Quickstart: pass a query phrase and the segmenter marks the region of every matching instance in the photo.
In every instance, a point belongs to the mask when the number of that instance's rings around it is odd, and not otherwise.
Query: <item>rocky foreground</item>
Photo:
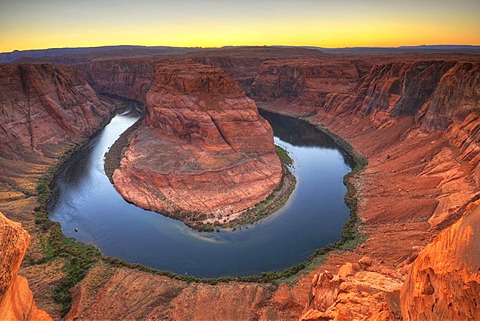
[[[480,172],[480,62],[479,56],[457,55],[417,55],[366,57],[334,57],[318,53],[292,57],[278,56],[272,53],[259,59],[253,50],[247,54],[214,53],[204,58],[192,56],[193,60],[209,63],[223,69],[239,82],[256,102],[267,109],[304,118],[341,136],[370,161],[366,170],[351,179],[358,192],[359,204],[358,215],[363,222],[360,229],[367,237],[365,242],[345,252],[331,252],[321,265],[311,267],[310,272],[296,276],[287,284],[282,281],[266,284],[234,282],[211,285],[195,282],[189,283],[99,260],[80,283],[73,288],[73,306],[66,318],[100,319],[151,318],[206,320],[224,319],[239,320],[402,320],[475,320],[479,318],[478,299],[480,292],[479,224]],[[9,219],[22,220],[32,236],[32,244],[20,273],[28,279],[37,305],[55,318],[60,318],[59,307],[51,298],[52,286],[61,281],[64,259],[41,264],[42,245],[45,233],[28,222],[35,220],[32,211],[36,197],[25,195],[19,186],[34,185],[45,165],[40,170],[20,174],[2,168],[2,208]],[[146,100],[149,86],[155,86],[145,80],[159,60],[142,62],[142,67],[137,66],[139,59],[123,59],[93,62],[75,67],[89,82],[67,83],[68,93],[82,88]],[[2,114],[14,106],[31,106],[36,100],[2,95]],[[44,88],[50,96],[66,82],[56,81]],[[65,73],[80,76],[72,68],[44,66]],[[13,119],[2,117],[2,129],[12,125]],[[9,146],[9,158],[21,157]],[[39,110],[50,110],[47,104],[35,104]],[[2,147],[14,144],[11,138],[2,142]],[[26,125],[26,142],[33,136]],[[18,162],[28,168],[31,164],[21,158]],[[131,88],[143,88],[139,93],[132,93]]]
[[[129,201],[139,206],[175,217],[194,227],[208,224],[221,225],[236,219],[244,212],[263,201],[279,186],[282,176],[282,168],[273,143],[273,132],[269,124],[260,116],[253,100],[249,99],[233,80],[220,69],[190,62],[179,62],[156,64],[153,84],[146,95],[146,114],[143,124],[132,134],[119,168],[113,172],[114,187]]]

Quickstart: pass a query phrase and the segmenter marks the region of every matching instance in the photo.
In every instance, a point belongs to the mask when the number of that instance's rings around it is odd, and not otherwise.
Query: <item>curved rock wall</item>
[[[479,101],[480,93],[480,63],[436,58],[429,60],[407,58],[403,60],[395,58],[393,62],[384,57],[378,60],[364,58],[360,59],[312,59],[307,58],[291,60],[268,60],[261,65],[259,74],[252,85],[251,96],[258,101],[276,105],[290,113],[306,116],[321,112],[337,114],[344,112],[355,112],[374,117],[380,115],[390,118],[402,116],[414,116],[421,125],[430,129],[445,129],[456,120],[462,121],[471,111],[480,109]]]

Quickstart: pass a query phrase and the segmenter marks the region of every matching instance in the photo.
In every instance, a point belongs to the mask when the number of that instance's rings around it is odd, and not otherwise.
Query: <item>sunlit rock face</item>
[[[152,86],[146,97],[146,115],[142,127],[133,134],[120,166],[113,174],[114,185],[126,199],[144,208],[172,215],[192,224],[209,218],[221,221],[228,216],[238,214],[264,200],[280,183],[282,172],[281,165],[275,151],[271,126],[258,113],[255,103],[247,97],[237,84],[220,69],[190,62],[160,63],[155,67],[155,78]]]
[[[15,223],[7,218],[0,212],[0,243],[2,246],[0,250],[0,266],[2,267],[0,271],[0,320],[52,320],[45,311],[38,309],[34,301],[33,296],[26,279],[18,274],[22,260],[25,255],[30,239],[30,235],[23,229],[19,223]]]

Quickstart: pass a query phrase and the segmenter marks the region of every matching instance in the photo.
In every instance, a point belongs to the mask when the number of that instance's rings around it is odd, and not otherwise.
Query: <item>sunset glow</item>
[[[158,45],[194,47],[216,47],[228,45],[287,45],[333,47],[362,46],[391,46],[433,44],[480,44],[480,0],[439,1],[419,0],[395,1],[383,0],[348,1],[320,0],[280,0],[256,1],[246,0],[237,2],[213,0],[205,1],[142,1],[60,1],[56,0],[36,1],[0,1],[0,52],[18,50],[60,47],[80,47],[127,44],[154,46]]]

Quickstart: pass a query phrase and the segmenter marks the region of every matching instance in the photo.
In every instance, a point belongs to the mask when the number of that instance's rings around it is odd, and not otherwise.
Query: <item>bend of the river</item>
[[[141,264],[157,269],[200,277],[239,276],[252,275],[270,271],[279,271],[299,263],[312,254],[316,249],[340,240],[344,223],[349,217],[349,210],[344,201],[346,190],[342,179],[351,169],[348,161],[330,137],[309,124],[300,120],[266,112],[261,113],[272,125],[275,135],[275,143],[286,149],[294,161],[293,172],[297,179],[297,186],[284,207],[272,215],[254,224],[243,226],[235,231],[223,230],[216,232],[199,232],[191,229],[181,222],[138,207],[125,201],[112,185],[104,172],[104,155],[117,138],[141,116],[137,110],[129,110],[114,117],[106,127],[91,139],[89,143],[65,162],[57,173],[53,182],[53,191],[49,206],[50,219],[61,223],[64,234],[86,243],[94,244],[106,255]]]

